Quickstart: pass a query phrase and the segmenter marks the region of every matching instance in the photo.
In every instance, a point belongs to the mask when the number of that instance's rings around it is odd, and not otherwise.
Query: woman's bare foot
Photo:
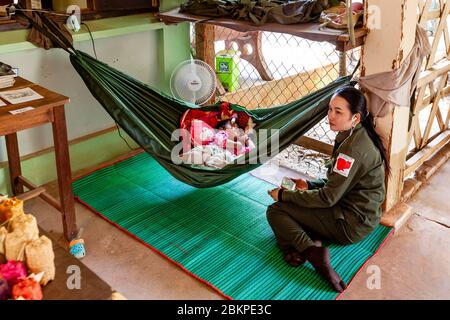
[[[302,252],[304,256],[313,266],[318,273],[331,284],[334,289],[338,292],[344,291],[347,287],[345,283],[336,271],[332,267],[330,263],[330,256],[328,248],[312,246]]]
[[[284,259],[289,265],[293,267],[297,267],[305,263],[306,262],[306,258],[299,252],[296,249],[293,248],[283,251]]]

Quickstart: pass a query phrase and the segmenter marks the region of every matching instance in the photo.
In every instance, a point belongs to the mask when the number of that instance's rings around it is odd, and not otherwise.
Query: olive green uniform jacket
[[[358,241],[367,235],[379,224],[381,213],[381,206],[385,198],[385,175],[384,164],[379,151],[373,143],[364,127],[358,124],[350,136],[350,131],[340,132],[336,138],[332,156],[328,166],[327,179],[312,181],[308,181],[309,190],[301,190],[291,191],[283,190],[281,202],[292,203],[305,208],[332,208],[334,219],[344,219],[353,240]]]

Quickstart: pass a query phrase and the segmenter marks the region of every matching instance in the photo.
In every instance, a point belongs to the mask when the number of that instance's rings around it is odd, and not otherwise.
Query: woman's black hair
[[[374,125],[374,119],[371,113],[368,111],[366,99],[363,93],[358,89],[352,86],[347,86],[339,88],[335,91],[334,96],[339,96],[345,99],[349,103],[350,110],[353,115],[359,113],[361,118],[361,124],[366,130],[370,138],[379,151],[384,162],[385,170],[387,175],[391,174],[390,173],[390,168],[389,163],[387,157],[387,153],[385,148],[380,137],[375,130]]]

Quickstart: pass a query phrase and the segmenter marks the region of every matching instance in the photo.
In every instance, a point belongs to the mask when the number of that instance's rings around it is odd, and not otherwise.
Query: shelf
[[[229,28],[240,32],[257,31],[263,31],[288,34],[314,41],[326,41],[335,44],[338,50],[347,50],[351,48],[349,35],[346,31],[325,27],[320,27],[320,23],[311,23],[291,24],[287,25],[275,23],[267,23],[260,25],[256,25],[248,21],[236,20],[228,18],[220,18],[220,19],[194,15],[185,13],[180,13],[178,8],[169,11],[157,14],[160,20],[166,24],[175,24],[185,22],[198,22]],[[356,28],[355,33],[356,47],[362,45],[368,32],[367,28]]]

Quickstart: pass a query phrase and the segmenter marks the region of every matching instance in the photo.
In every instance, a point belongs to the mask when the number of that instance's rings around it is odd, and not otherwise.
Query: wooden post
[[[338,51],[339,59],[339,76],[346,76],[347,74],[347,66],[346,55],[346,51]]]
[[[207,24],[199,23],[195,23],[195,38],[196,58],[201,60],[208,64],[215,71],[215,26]],[[215,100],[214,96],[204,105],[214,104]]]
[[[196,58],[201,60],[205,62],[214,68],[215,56],[214,43],[215,35],[215,26],[201,23],[195,23],[195,35],[196,39],[195,43],[196,51]]]
[[[367,0],[366,4],[366,12],[372,12],[380,15],[376,17],[365,17],[366,25],[370,30],[362,49],[361,74],[363,76],[389,71],[399,68],[410,52],[414,44],[417,15],[418,0],[385,1],[381,0]],[[385,117],[377,119],[376,126],[377,131],[383,138],[388,154],[389,162],[391,169],[391,175],[386,178],[386,198],[383,208],[385,213],[400,202],[403,185],[405,161],[408,147],[409,104],[408,106],[393,106],[392,112],[388,113]],[[377,10],[367,10],[369,8]]]

